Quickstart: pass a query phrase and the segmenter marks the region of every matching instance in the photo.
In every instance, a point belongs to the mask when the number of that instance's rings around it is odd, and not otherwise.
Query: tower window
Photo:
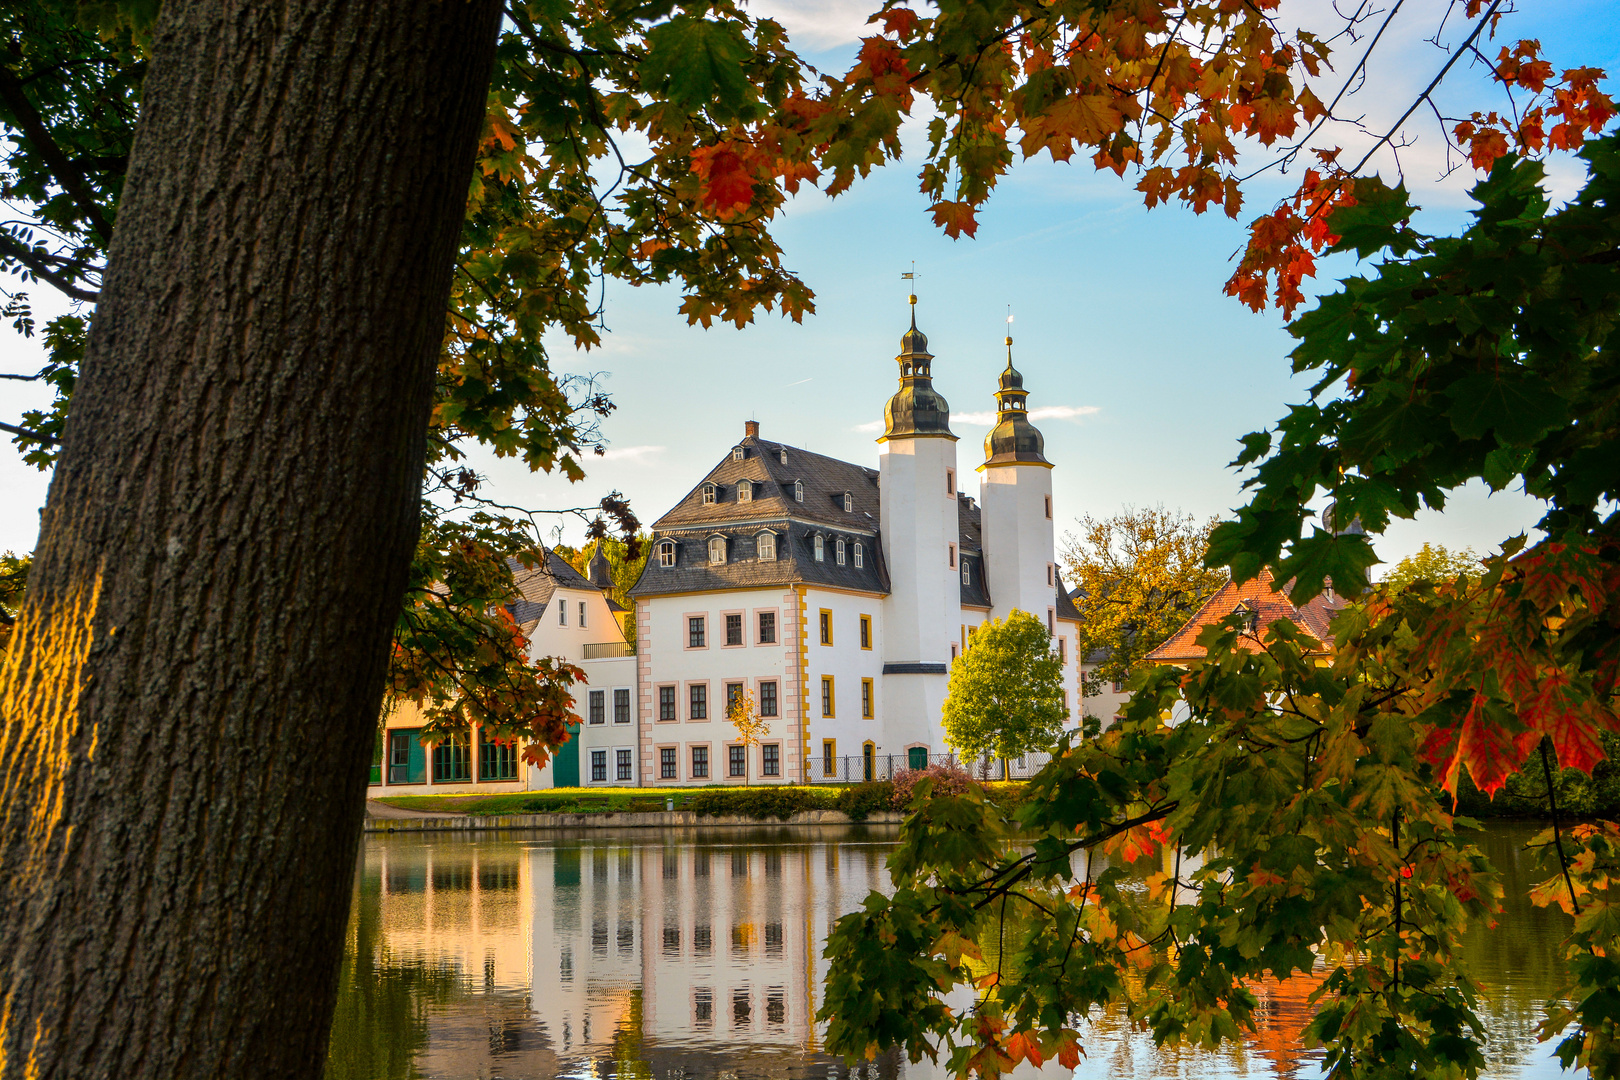
[[[843,496],[843,508],[846,513],[854,512],[854,502],[852,494],[846,491]]]
[[[794,498],[796,502],[802,503],[804,500],[804,486],[802,481],[795,481],[794,486]]]
[[[666,568],[675,566],[676,561],[676,551],[674,541],[662,541],[659,546],[659,565]]]
[[[946,487],[947,495],[955,495],[954,478],[954,469],[946,469]]]
[[[957,563],[957,549],[955,544],[948,544],[948,567],[955,570]]]
[[[846,559],[846,545],[844,539],[838,539],[835,544],[835,560],[837,565],[841,566],[845,565]]]
[[[1053,518],[1052,497],[1048,495],[1044,497],[1045,509],[1045,517],[1049,520]]]
[[[1050,586],[1054,585],[1054,569],[1053,564],[1048,563],[1046,568],[1047,584]]]
[[[860,568],[864,567],[863,549],[863,545],[858,542],[853,545],[853,558],[855,567]]]
[[[744,480],[739,482],[737,492],[737,501],[741,503],[744,502],[750,502],[752,497],[753,485],[751,481]]]
[[[818,534],[813,538],[813,553],[815,561],[820,562],[824,561],[824,540],[822,536]]]
[[[716,486],[712,483],[705,483],[702,487],[702,504],[709,505],[716,503]]]
[[[708,545],[709,563],[714,564],[722,564],[726,562],[726,540],[722,537],[714,537],[709,540]]]

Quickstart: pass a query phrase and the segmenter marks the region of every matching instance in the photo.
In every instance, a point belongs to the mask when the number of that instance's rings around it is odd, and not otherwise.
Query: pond
[[[893,828],[852,826],[813,830],[789,828],[457,835],[367,836],[357,880],[327,1075],[330,1080],[538,1078],[701,1080],[814,1077],[825,1080],[933,1080],[945,1070],[891,1056],[851,1069],[824,1053],[814,1016],[827,963],[819,954],[831,923],[889,880],[883,863],[894,844]],[[1481,1011],[1490,1035],[1487,1076],[1540,1078],[1560,1075],[1556,1061],[1533,1038],[1543,1003],[1555,988],[1563,915],[1532,908],[1523,898],[1531,867],[1521,850],[1533,827],[1492,826],[1482,845],[1503,874],[1509,905],[1497,928],[1470,933],[1467,959],[1487,988]],[[1242,1046],[1213,1054],[1157,1050],[1148,1037],[1107,1014],[1091,1022],[1078,1077],[1256,1077],[1317,1075],[1316,1062],[1298,1046],[1298,1032],[1311,1013],[1302,990],[1286,989],[1263,998],[1261,1032]],[[1020,1078],[1063,1073],[1052,1063],[1043,1071],[1021,1067]]]

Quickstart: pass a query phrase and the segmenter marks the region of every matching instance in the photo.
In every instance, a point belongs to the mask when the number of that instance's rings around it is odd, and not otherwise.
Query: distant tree
[[[599,547],[605,550],[613,583],[608,593],[609,598],[629,610],[620,619],[627,642],[634,646],[636,639],[635,634],[634,605],[628,592],[641,574],[650,551],[651,535],[642,531],[629,539],[611,535],[588,542],[578,549],[566,548],[560,545],[555,548],[579,572],[588,576],[589,566]]]
[[[1075,602],[1082,618],[1076,646],[1082,659],[1100,649],[1107,657],[1084,677],[1083,694],[1095,697],[1104,682],[1124,679],[1139,660],[1179,629],[1228,578],[1226,571],[1203,566],[1210,533],[1219,519],[1206,521],[1160,506],[1139,509],[1127,506],[1110,518],[1098,519],[1088,515],[1077,520],[1079,534],[1067,534],[1062,558],[1069,581],[1079,589]]]
[[[1416,581],[1425,580],[1437,585],[1448,584],[1465,574],[1477,579],[1485,572],[1479,555],[1467,547],[1457,551],[1451,551],[1442,546],[1425,542],[1421,550],[1398,561],[1383,578],[1381,582],[1389,593],[1406,588]]]
[[[1052,648],[1050,637],[1042,621],[1016,608],[1004,621],[991,619],[978,628],[970,648],[953,663],[942,718],[948,743],[962,756],[972,758],[989,752],[1005,759],[1053,747],[1060,735],[1065,718],[1062,681],[1062,663]]]
[[[768,728],[768,721],[759,715],[754,697],[751,691],[745,689],[727,701],[727,718],[737,731],[738,740],[746,749],[759,745]],[[746,783],[747,778],[745,754],[745,770],[743,778]]]

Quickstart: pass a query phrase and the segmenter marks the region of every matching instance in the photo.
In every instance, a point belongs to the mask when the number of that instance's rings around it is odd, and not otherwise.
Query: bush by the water
[[[693,792],[686,806],[701,816],[719,816],[734,815],[761,819],[772,818],[785,821],[800,812],[811,810],[834,810],[843,812],[853,821],[864,821],[872,812],[891,809],[893,786],[889,781],[875,781],[840,788],[818,787],[798,787],[706,788]]]
[[[943,764],[935,764],[922,769],[902,769],[896,773],[893,782],[892,806],[903,811],[910,806],[915,785],[922,780],[927,779],[933,781],[930,796],[951,796],[963,794],[975,783],[967,771],[958,766]]]
[[[1599,734],[1606,757],[1596,764],[1590,776],[1574,768],[1561,769],[1552,757],[1553,792],[1561,820],[1592,819],[1620,820],[1620,733],[1603,732]],[[1490,800],[1473,784],[1465,769],[1459,781],[1456,812],[1473,818],[1513,818],[1547,820],[1550,816],[1546,777],[1538,752],[1533,752],[1523,770],[1509,776],[1503,789]]]

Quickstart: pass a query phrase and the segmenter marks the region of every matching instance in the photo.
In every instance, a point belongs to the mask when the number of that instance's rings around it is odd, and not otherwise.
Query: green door
[[[426,753],[418,737],[420,729],[396,729],[388,732],[389,746],[388,784],[413,784],[426,782]]]
[[[578,787],[580,783],[579,748],[579,738],[580,726],[576,724],[567,727],[570,737],[562,746],[557,749],[553,757],[553,787]]]
[[[918,770],[928,768],[928,750],[924,747],[913,747],[908,749],[908,764],[911,769]]]

